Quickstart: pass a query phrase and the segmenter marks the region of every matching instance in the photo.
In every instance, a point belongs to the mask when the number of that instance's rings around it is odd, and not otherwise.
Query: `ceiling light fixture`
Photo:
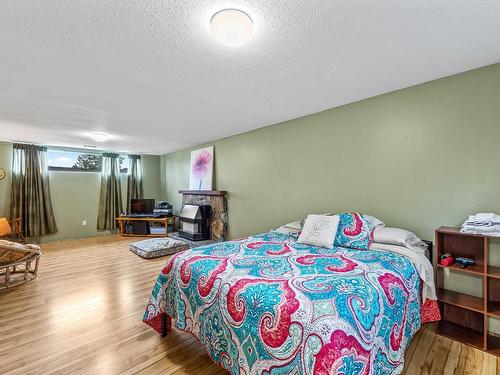
[[[99,142],[105,142],[110,139],[110,135],[106,133],[100,132],[93,132],[89,133],[89,135],[94,141]]]
[[[224,9],[214,14],[211,19],[210,24],[211,33],[220,44],[230,47],[238,47],[248,42],[252,36],[254,27],[253,21],[249,15],[241,10],[233,9]]]

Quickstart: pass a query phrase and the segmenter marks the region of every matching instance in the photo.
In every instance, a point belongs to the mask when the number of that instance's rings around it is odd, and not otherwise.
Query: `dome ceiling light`
[[[90,138],[91,138],[96,142],[105,142],[109,140],[110,139],[110,135],[106,133],[100,132],[92,132],[90,133],[89,134]]]
[[[216,40],[221,44],[228,47],[238,47],[248,42],[252,37],[254,28],[254,24],[250,16],[246,13],[240,10],[234,9],[224,9],[214,14],[211,19],[210,24],[211,33]]]

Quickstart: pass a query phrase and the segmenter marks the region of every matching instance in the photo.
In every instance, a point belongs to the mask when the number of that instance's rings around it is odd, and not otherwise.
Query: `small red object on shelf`
[[[443,254],[440,259],[440,264],[444,266],[449,266],[453,264],[454,262],[454,258],[449,254]]]

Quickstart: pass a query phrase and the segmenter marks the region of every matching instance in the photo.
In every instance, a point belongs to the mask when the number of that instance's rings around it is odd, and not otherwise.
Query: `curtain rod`
[[[67,146],[60,146],[41,144],[43,143],[21,141],[13,140],[0,140],[0,145],[1,143],[8,144],[12,144],[16,143],[20,144],[24,144],[47,147],[49,149],[65,151],[73,152],[75,151],[83,153],[87,153],[100,154],[108,152],[115,153],[122,155],[135,155],[146,156],[149,154],[137,153],[123,152],[111,151],[102,149],[92,148],[87,148]]]
[[[56,146],[46,145],[49,149],[65,151],[76,152],[75,151],[83,153],[94,154],[111,153],[115,153],[121,155],[141,155],[142,157],[142,154],[135,153],[119,152],[100,149],[88,148],[83,148],[64,146]]]

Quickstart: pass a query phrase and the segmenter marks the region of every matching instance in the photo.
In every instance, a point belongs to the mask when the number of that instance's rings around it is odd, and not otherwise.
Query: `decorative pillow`
[[[332,216],[318,215],[312,214],[307,216],[301,233],[297,241],[299,243],[320,247],[331,249],[333,248],[334,237],[337,231],[339,223],[339,216],[336,215]]]
[[[403,246],[416,252],[423,254],[427,248],[427,244],[418,237],[413,233],[407,230],[398,228],[386,227],[377,227],[373,232],[373,238],[374,242],[379,243],[386,244]]]
[[[368,223],[368,221],[364,219],[362,214],[358,213],[340,213],[340,221],[337,233],[335,238],[334,245],[344,247],[363,250],[368,250],[373,240],[373,229],[372,225]]]

